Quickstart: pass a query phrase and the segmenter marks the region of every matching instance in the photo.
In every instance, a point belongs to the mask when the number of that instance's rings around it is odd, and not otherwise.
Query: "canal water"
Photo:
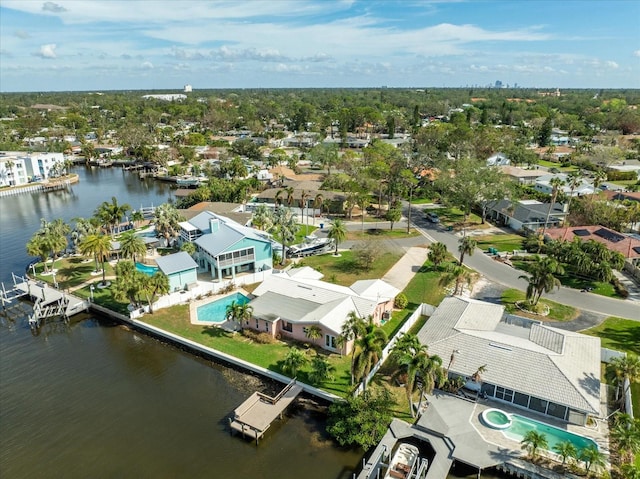
[[[229,436],[226,420],[229,413],[258,388],[263,386],[262,380],[198,357],[99,318],[86,316],[73,318],[69,327],[60,322],[46,325],[39,336],[33,336],[25,321],[0,321],[0,478],[111,478],[115,477],[196,478],[348,478],[360,461],[361,453],[337,449],[323,434],[323,417],[309,408],[293,408],[284,421],[277,421],[258,447],[252,442]],[[0,279],[7,284],[11,272],[22,273],[29,260],[25,251],[25,242],[38,228],[41,219],[88,217],[102,201],[110,201],[112,196],[134,208],[161,204],[170,197],[169,185],[150,180],[140,181],[134,174],[115,169],[79,168],[80,182],[67,191],[0,198]]]
[[[229,436],[226,419],[231,411],[264,383],[261,379],[189,354],[179,349],[100,318],[85,315],[72,318],[71,324],[51,323],[43,327],[40,335],[33,337],[25,321],[0,320],[0,478],[109,478],[118,477],[271,479],[348,479],[358,467],[362,453],[337,448],[324,434],[324,418],[312,408],[298,407],[290,410],[284,421],[277,421],[258,447],[252,442]],[[50,220],[61,218],[68,222],[77,217],[89,217],[101,202],[110,200],[112,196],[136,209],[166,202],[171,196],[169,185],[151,180],[140,181],[135,174],[120,170],[77,167],[80,181],[69,190],[0,198],[0,281],[10,284],[11,272],[22,273],[29,260],[24,244],[38,228],[41,217]],[[474,472],[460,469],[449,477],[477,477]],[[484,478],[497,477],[483,473]]]

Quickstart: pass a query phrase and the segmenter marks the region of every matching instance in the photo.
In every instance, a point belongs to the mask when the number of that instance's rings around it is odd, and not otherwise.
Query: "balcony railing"
[[[223,260],[219,260],[217,263],[218,267],[226,267],[236,265],[240,265],[253,262],[255,261],[255,255],[247,255],[235,258]]]

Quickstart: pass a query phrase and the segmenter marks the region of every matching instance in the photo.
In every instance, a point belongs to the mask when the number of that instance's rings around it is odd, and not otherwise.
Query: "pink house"
[[[307,336],[308,328],[315,325],[319,327],[322,334],[321,338],[315,340],[316,344],[330,351],[347,354],[351,351],[352,343],[339,345],[337,340],[341,333],[343,325],[351,312],[355,312],[359,317],[371,318],[375,324],[380,324],[387,320],[393,307],[395,296],[401,291],[381,280],[364,280],[355,282],[350,288],[321,281],[323,275],[312,268],[305,267],[292,269],[286,272],[269,276],[253,293],[257,297],[250,302],[253,309],[253,318],[244,322],[243,327],[267,333],[274,337],[279,336],[301,341],[312,341]]]

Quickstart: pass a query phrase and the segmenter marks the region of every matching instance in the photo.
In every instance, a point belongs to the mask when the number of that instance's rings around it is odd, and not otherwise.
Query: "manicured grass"
[[[433,199],[429,198],[417,198],[419,199],[413,198],[411,202],[411,204],[419,205],[424,204],[431,204],[433,203]]]
[[[500,234],[477,236],[473,238],[477,241],[478,247],[485,251],[489,248],[495,248],[499,251],[505,251],[510,252],[523,249],[523,242],[524,238],[522,236],[515,234],[511,234],[503,233],[505,234]]]
[[[84,262],[89,259],[87,258],[73,256],[56,260],[55,264],[56,272],[56,279],[61,289],[73,288],[87,281],[102,280],[102,273],[95,275],[90,274],[95,270],[95,261]],[[51,274],[43,276],[44,268],[42,263],[37,263],[35,267],[37,279],[53,284],[53,277]],[[105,262],[106,276],[113,276],[115,273],[114,269],[110,264]],[[32,274],[32,269],[30,268],[28,273]],[[51,268],[50,262],[47,267]]]
[[[331,254],[307,257],[300,261],[299,265],[309,266],[323,273],[324,277],[323,280],[337,284],[348,286],[361,279],[375,279],[380,278],[401,258],[401,253],[397,251],[383,253],[373,264],[370,270],[364,270],[357,265],[355,255],[350,251],[342,251],[340,257],[335,257]]]
[[[189,305],[178,305],[145,315],[142,321],[196,342],[273,371],[286,375],[282,369],[282,363],[290,347],[295,346],[303,350],[310,360],[315,354],[326,354],[309,343],[288,343],[281,340],[271,344],[259,344],[253,341],[239,333],[231,333],[217,327],[209,326],[194,325],[189,322]],[[334,373],[334,380],[323,383],[319,387],[335,394],[344,396],[351,390],[350,379],[350,356],[342,356],[335,354],[330,354],[325,356],[336,369]],[[309,363],[299,370],[297,376],[302,382],[310,383],[308,376],[310,369]]]
[[[526,297],[524,292],[514,289],[506,289],[502,295],[502,302],[505,306],[507,312],[523,316],[542,321],[547,320],[568,321],[573,319],[577,316],[578,312],[575,308],[557,303],[546,299],[540,299],[540,303],[546,304],[550,309],[550,314],[546,317],[539,316],[527,313],[518,309],[514,304],[518,301],[524,301]]]
[[[585,278],[582,278],[565,274],[566,275],[556,275],[556,276],[564,287],[565,286],[580,290],[587,288],[591,288],[590,294],[598,294],[604,296],[615,298],[622,298],[616,291],[611,283],[597,281]],[[532,262],[516,260],[512,260],[513,266],[520,270],[527,271],[527,273]]]
[[[592,328],[582,331],[582,333],[594,336],[600,337],[602,347],[635,354],[640,356],[640,322],[616,317],[609,317],[602,323]],[[640,384],[636,383],[632,383],[631,388],[634,416],[640,418]],[[638,462],[640,455],[636,455],[636,462]]]
[[[390,239],[400,239],[420,236],[420,233],[413,229],[412,228],[408,234],[405,227],[397,228],[393,230],[386,229],[370,228],[366,223],[364,233],[361,231],[350,231],[347,233],[346,240],[354,241],[365,240]]]
[[[475,229],[480,229],[489,228],[491,225],[487,223],[482,224],[481,217],[474,213],[470,213],[466,223],[464,223],[464,214],[459,208],[440,208],[432,211],[439,216],[441,224],[448,226],[452,226],[455,228],[461,228],[463,227]]]

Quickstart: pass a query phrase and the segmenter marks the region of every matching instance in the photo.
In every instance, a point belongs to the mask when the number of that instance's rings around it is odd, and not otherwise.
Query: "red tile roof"
[[[578,226],[562,228],[554,228],[546,230],[546,236],[551,239],[571,242],[576,237],[583,241],[594,240],[606,245],[609,250],[616,251],[622,254],[627,258],[640,258],[640,240],[627,236],[605,227],[598,225],[592,226]]]

